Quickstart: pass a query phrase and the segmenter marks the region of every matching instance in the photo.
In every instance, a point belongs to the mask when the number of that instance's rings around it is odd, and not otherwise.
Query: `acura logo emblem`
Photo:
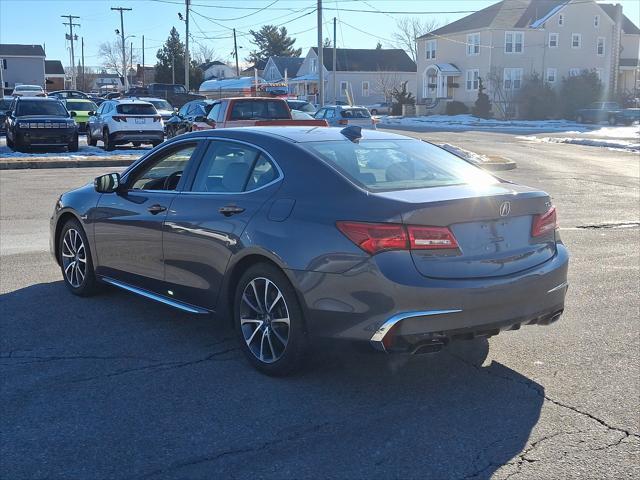
[[[511,211],[511,205],[509,201],[506,201],[501,204],[499,209],[499,213],[501,217],[505,217],[509,215]]]

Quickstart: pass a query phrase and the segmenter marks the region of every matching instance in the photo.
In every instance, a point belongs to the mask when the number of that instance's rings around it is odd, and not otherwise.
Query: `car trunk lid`
[[[450,249],[438,249],[412,250],[411,255],[417,269],[422,275],[433,278],[455,279],[491,277],[510,275],[536,266],[550,259],[555,253],[555,231],[537,238],[531,235],[534,217],[549,211],[550,201],[547,194],[530,188],[506,183],[477,188],[466,185],[388,192],[381,195],[406,203],[402,216],[404,225],[449,227],[460,248]]]

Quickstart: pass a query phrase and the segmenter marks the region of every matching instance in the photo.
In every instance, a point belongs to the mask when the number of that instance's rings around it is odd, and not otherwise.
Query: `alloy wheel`
[[[67,281],[72,287],[77,288],[81,286],[85,279],[87,271],[87,263],[86,250],[81,234],[76,230],[71,228],[66,231],[64,236],[61,250],[64,274]]]
[[[289,311],[284,296],[275,283],[265,277],[259,277],[251,280],[244,289],[240,304],[240,323],[243,337],[251,353],[260,361],[266,363],[273,363],[282,357],[289,341],[290,329]]]

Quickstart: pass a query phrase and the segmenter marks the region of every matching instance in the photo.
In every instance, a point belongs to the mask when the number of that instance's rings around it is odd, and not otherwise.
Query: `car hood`
[[[26,115],[17,117],[17,120],[27,120],[32,121],[30,120],[43,121],[66,121],[71,119],[71,117],[52,116],[48,115]]]

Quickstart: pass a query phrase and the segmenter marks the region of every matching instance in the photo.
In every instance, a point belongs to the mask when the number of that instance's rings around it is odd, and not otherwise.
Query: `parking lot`
[[[341,345],[318,344],[304,373],[280,380],[260,375],[247,365],[225,320],[191,316],[113,289],[93,298],[76,298],[65,290],[59,269],[48,253],[48,219],[58,194],[109,170],[104,167],[1,171],[0,176],[0,342],[2,432],[0,466],[7,478],[288,478],[537,478],[628,479],[640,477],[640,428],[638,418],[640,387],[640,338],[638,288],[640,230],[638,154],[577,145],[527,142],[513,134],[469,131],[408,133],[516,162],[519,168],[499,173],[505,178],[550,191],[558,208],[562,237],[572,254],[566,311],[559,323],[502,334],[472,348],[465,344],[451,345],[437,355],[389,357]]]

